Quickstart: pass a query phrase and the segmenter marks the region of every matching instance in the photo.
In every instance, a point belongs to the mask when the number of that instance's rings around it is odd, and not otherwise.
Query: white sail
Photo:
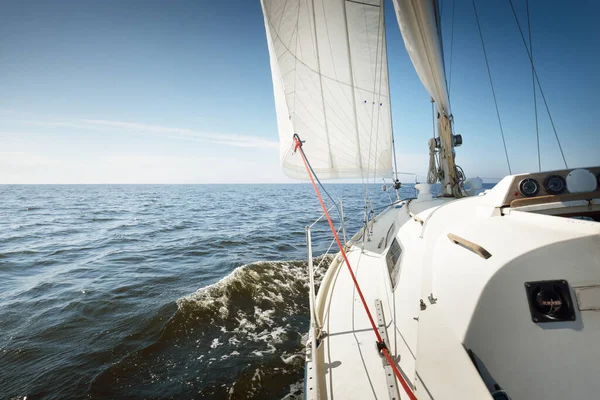
[[[307,173],[299,155],[293,153],[293,136],[296,132],[305,143],[303,147],[314,170],[320,178],[361,178],[390,175],[392,168],[392,138],[383,4],[381,0],[363,0],[359,2],[343,0],[261,0],[266,29],[271,65],[280,144],[281,163],[284,173],[292,178],[307,179]]]
[[[426,0],[394,0],[394,5],[396,12],[397,18],[407,51],[410,56],[413,65],[426,89],[434,100],[438,110],[443,115],[451,115],[449,100],[446,84],[443,55],[442,44],[440,39],[436,1]]]

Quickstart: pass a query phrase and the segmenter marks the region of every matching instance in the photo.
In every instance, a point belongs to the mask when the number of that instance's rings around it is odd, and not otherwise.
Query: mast
[[[396,14],[405,45],[414,67],[427,91],[435,102],[437,113],[437,128],[439,140],[432,138],[435,142],[430,144],[431,157],[435,151],[440,154],[440,171],[429,171],[428,176],[435,176],[442,184],[442,195],[447,196],[461,197],[460,179],[455,160],[454,147],[462,144],[462,138],[458,135],[452,135],[452,116],[446,82],[439,23],[437,1],[405,0],[394,0]]]
[[[447,196],[462,197],[462,192],[460,186],[460,181],[455,161],[455,153],[454,149],[455,141],[455,137],[452,133],[451,119],[446,115],[441,115],[438,119],[438,133],[441,140],[440,158],[440,161],[443,175],[441,179],[443,196]]]

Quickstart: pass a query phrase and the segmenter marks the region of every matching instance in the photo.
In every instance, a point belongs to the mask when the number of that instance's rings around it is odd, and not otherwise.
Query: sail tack
[[[406,48],[414,67],[427,91],[434,100],[438,111],[443,115],[451,116],[449,100],[446,83],[441,39],[436,6],[437,1],[423,0],[393,0],[398,22],[405,44]]]
[[[292,178],[307,179],[302,159],[292,151],[293,136],[296,132],[304,142],[303,148],[315,172],[322,178],[362,178],[391,175],[392,166],[392,134],[383,7],[382,0],[261,0],[263,11],[270,57],[280,144],[281,163],[284,173]]]

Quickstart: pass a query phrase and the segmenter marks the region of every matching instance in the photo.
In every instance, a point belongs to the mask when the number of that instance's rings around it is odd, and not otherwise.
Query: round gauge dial
[[[540,188],[539,184],[535,179],[531,178],[527,178],[522,180],[519,184],[519,190],[522,195],[526,197],[530,197],[534,196],[539,192],[539,188]]]
[[[544,186],[547,192],[552,195],[556,195],[560,194],[564,192],[566,188],[566,182],[564,178],[558,175],[551,175],[544,181]]]

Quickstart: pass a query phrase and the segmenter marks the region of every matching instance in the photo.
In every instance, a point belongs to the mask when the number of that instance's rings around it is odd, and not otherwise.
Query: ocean
[[[305,227],[322,213],[318,202],[310,184],[274,185],[0,185],[0,399],[302,399],[304,350],[309,321],[307,261]],[[359,184],[332,184],[326,186],[334,199],[343,201],[347,232],[350,237],[360,228],[363,218],[363,186]],[[322,257],[333,239],[325,221],[313,228],[313,251],[319,266],[317,279],[325,270],[332,257]],[[396,195],[373,184],[369,192],[375,207],[382,210]],[[414,197],[414,189],[408,186],[401,191],[402,197]]]

